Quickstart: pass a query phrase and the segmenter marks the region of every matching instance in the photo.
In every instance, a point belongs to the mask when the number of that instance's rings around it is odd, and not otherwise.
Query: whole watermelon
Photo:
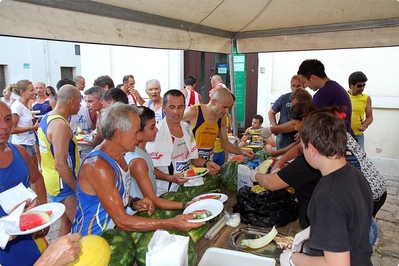
[[[164,219],[164,216],[162,211],[158,209],[155,209],[151,215],[148,215],[147,211],[144,211],[138,212],[133,215],[138,216],[145,218],[155,219],[157,220]]]
[[[183,211],[181,209],[177,209],[175,210],[162,210],[163,214],[165,219],[172,218],[173,218],[178,215],[181,214],[182,214]]]
[[[209,186],[210,191],[215,190],[220,188],[221,176],[220,172],[216,175],[214,175],[214,176],[209,173],[203,177],[204,183],[208,186]]]
[[[153,232],[147,232],[142,234],[136,246],[136,262],[138,266],[145,266],[146,264],[146,254],[148,251],[148,246],[155,232],[156,231],[151,231]]]
[[[135,260],[136,254],[136,248],[133,240],[131,236],[126,232],[121,230],[113,229],[107,229],[100,234],[107,242],[109,244],[111,251],[111,256],[109,266],[132,266]]]
[[[190,236],[188,248],[188,266],[195,266],[197,259],[197,250],[194,241],[193,241]],[[174,229],[170,230],[166,230],[171,234],[185,236],[189,236],[187,233]]]
[[[131,236],[135,244],[137,244],[137,243],[139,239],[143,233],[144,232],[128,232]]]
[[[235,161],[227,161],[221,168],[219,174],[220,172],[221,178],[221,182],[227,190],[232,191],[237,191],[237,173],[239,162]]]
[[[191,200],[192,199],[189,199],[185,193],[181,192],[166,192],[159,196],[160,198],[172,201],[179,202],[183,202]]]

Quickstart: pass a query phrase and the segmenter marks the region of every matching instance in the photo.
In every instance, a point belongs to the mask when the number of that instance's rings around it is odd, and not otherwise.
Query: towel
[[[9,214],[12,209],[17,205],[26,200],[29,199],[33,200],[37,197],[36,193],[30,188],[26,188],[23,184],[24,183],[19,183],[18,185],[7,190],[1,193],[0,194],[0,205],[7,214]]]
[[[146,149],[153,161],[155,167],[164,166],[169,166],[171,162],[172,152],[173,148],[172,137],[165,118],[157,125],[158,131],[155,141],[146,143]],[[192,159],[198,158],[198,150],[194,135],[191,130],[189,125],[184,122],[180,122],[180,126],[182,127],[183,137],[185,141],[188,148],[189,152],[186,158],[187,160]]]
[[[23,211],[25,206],[25,202],[23,202],[20,206],[15,209],[12,213],[7,216],[0,218],[0,248],[3,249],[5,248],[8,242],[10,235],[7,233],[7,229],[10,228],[19,227],[20,217]]]

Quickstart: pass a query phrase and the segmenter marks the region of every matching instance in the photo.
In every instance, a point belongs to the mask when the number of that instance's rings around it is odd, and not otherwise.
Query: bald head
[[[218,75],[213,75],[215,76],[212,76],[211,80],[217,82],[223,82],[222,78]]]
[[[211,99],[214,99],[219,101],[225,99],[231,99],[233,102],[233,98],[231,94],[230,90],[223,88],[221,88],[217,90],[211,95]]]
[[[80,92],[75,86],[67,84],[68,85],[63,85],[59,90],[58,94],[58,98],[57,103],[69,103],[72,98],[78,99],[77,98],[81,99],[80,98],[81,96]]]

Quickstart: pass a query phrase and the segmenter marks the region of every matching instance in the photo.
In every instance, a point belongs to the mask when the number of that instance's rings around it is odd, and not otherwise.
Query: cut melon
[[[28,212],[22,213],[20,217],[20,229],[21,231],[25,231],[38,226],[48,223],[51,219],[50,217],[51,213],[48,213],[44,211],[30,211]]]
[[[268,234],[260,238],[254,239],[243,239],[241,243],[244,246],[248,247],[252,249],[257,249],[267,245],[268,244],[273,240],[278,233],[278,232],[275,227],[274,225],[272,229]]]
[[[258,171],[263,174],[266,174],[269,168],[272,164],[274,159],[270,158],[266,160],[261,163],[257,168]]]

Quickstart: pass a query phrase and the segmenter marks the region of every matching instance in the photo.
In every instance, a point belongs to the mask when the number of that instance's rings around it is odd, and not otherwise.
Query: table
[[[215,247],[227,249],[231,249],[228,242],[228,238],[231,232],[239,228],[247,227],[247,225],[241,223],[239,226],[234,228],[226,225],[212,240],[206,239],[204,238],[196,244],[198,257],[197,260],[197,264],[199,263],[206,250],[211,247]],[[295,234],[301,230],[299,223],[299,219],[285,226],[277,228],[280,233],[291,236],[295,236]],[[220,192],[227,195],[229,199],[225,203],[225,210],[233,214],[233,207],[236,202],[236,192],[232,192],[227,190],[221,185]],[[275,265],[279,265],[278,261]],[[211,223],[210,229],[213,225]]]

